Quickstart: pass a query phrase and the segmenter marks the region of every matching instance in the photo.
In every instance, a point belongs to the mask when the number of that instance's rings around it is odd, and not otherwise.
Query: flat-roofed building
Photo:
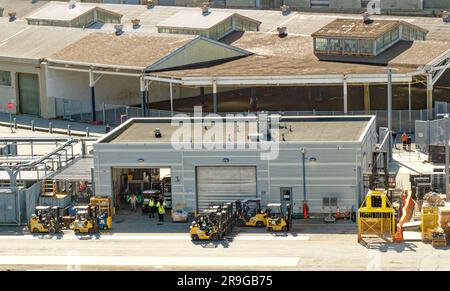
[[[214,40],[218,40],[235,31],[259,31],[260,21],[247,17],[237,13],[225,11],[217,11],[217,10],[205,12],[193,10],[188,11],[181,11],[157,24],[158,32],[163,33],[200,35]]]
[[[98,22],[103,23],[110,23],[117,24],[121,22],[122,15],[121,14],[98,7],[91,4],[73,2],[75,3],[59,2],[51,2],[49,3],[26,17],[28,24],[33,25],[55,26],[68,27],[77,27],[79,28],[88,27]]]
[[[372,162],[372,152],[377,141],[375,120],[374,116],[308,117],[287,117],[272,115],[222,117],[188,117],[131,119],[94,144],[94,182],[97,195],[111,196],[116,205],[123,205],[127,189],[141,193],[150,187],[139,172],[151,173],[151,169],[170,168],[172,205],[184,205],[188,212],[200,211],[212,203],[223,203],[252,198],[260,198],[263,204],[274,203],[291,204],[295,213],[301,212],[303,201],[307,200],[311,213],[329,213],[331,207],[356,211],[364,194],[362,174],[369,170]],[[124,173],[135,173],[128,179]],[[214,134],[213,147],[209,137]],[[162,134],[158,138],[155,134],[155,130]]]
[[[316,32],[312,34],[314,41],[314,53],[320,57],[322,55],[345,56],[360,56],[364,57],[377,56],[394,45],[403,40],[408,41],[421,40],[425,40],[428,30],[419,27],[404,21],[384,20],[371,20],[367,21],[355,19],[336,19]]]

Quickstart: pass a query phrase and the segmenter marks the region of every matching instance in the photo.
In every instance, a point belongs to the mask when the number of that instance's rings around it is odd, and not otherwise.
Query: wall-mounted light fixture
[[[142,158],[139,158],[137,161],[140,163],[142,163],[146,161]]]
[[[230,161],[230,159],[228,158],[223,158],[222,161],[224,163],[229,163]]]

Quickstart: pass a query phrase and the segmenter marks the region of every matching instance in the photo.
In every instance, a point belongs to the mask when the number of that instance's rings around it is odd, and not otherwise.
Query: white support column
[[[433,118],[433,81],[432,74],[428,74],[427,77],[427,109],[428,115],[427,113],[428,120],[434,119]]]
[[[343,84],[343,95],[344,101],[344,113],[347,114],[348,112],[348,86],[346,77],[344,75]]]
[[[410,133],[412,129],[411,126],[412,121],[411,106],[412,108],[411,102],[412,104],[411,95],[411,84],[409,81],[408,86],[408,113],[409,127],[409,131]]]
[[[146,106],[147,102],[146,97],[146,82],[143,75],[142,75],[140,79],[140,87],[141,99],[141,103],[142,117],[146,117],[147,116],[146,111]]]
[[[170,98],[171,112],[171,116],[175,115],[174,114],[173,98],[173,86],[172,82],[169,83],[170,89]]]
[[[213,80],[213,112],[216,113],[217,113],[217,108],[218,110],[217,105],[217,81],[215,80]]]

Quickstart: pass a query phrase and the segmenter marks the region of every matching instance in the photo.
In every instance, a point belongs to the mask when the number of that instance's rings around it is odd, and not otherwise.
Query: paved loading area
[[[192,242],[188,235],[188,223],[181,224],[165,223],[163,227],[149,223],[146,227],[154,230],[158,227],[159,232],[127,232],[121,231],[129,222],[124,216],[115,218],[114,231],[93,236],[85,235],[75,235],[69,231],[57,236],[23,234],[21,229],[0,227],[0,270],[95,270],[255,270],[444,270],[450,270],[450,253],[447,248],[435,249],[430,245],[419,242],[410,242],[398,244],[386,244],[369,250],[356,242],[356,223],[340,221],[336,224],[325,224],[320,220],[294,220],[293,230],[287,234],[266,233],[265,229],[247,228],[235,228],[233,233],[220,242]],[[142,217],[142,224],[147,218]]]

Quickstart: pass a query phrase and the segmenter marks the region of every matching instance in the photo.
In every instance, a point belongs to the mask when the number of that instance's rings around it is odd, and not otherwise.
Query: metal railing
[[[88,122],[92,120],[91,103],[85,101],[56,98],[56,115],[61,118],[73,121]],[[103,124],[117,125],[121,123],[121,116],[124,115],[128,118],[138,117],[142,117],[142,109],[138,107],[123,105],[117,105],[102,103],[98,103],[96,112],[97,120],[101,120]],[[393,110],[392,115],[392,130],[400,132],[406,131],[409,132],[414,132],[414,124],[415,120],[427,120],[427,109],[422,110]],[[319,116],[328,115],[332,116],[339,115],[345,115],[344,111],[320,111],[313,110],[309,111],[268,111],[268,113],[278,114],[290,116]],[[387,127],[387,110],[373,110],[368,112],[364,111],[348,111],[346,115],[377,115],[377,127]],[[169,117],[173,114],[166,110],[148,109],[148,117]],[[245,114],[249,112],[219,112],[220,115],[233,114]],[[192,115],[192,112],[183,112],[183,114]],[[211,112],[203,112],[204,116]],[[174,112],[175,115],[182,112]]]
[[[92,121],[92,106],[90,102],[59,98],[55,98],[56,117],[65,119],[65,120],[81,122],[88,122]],[[102,124],[118,125],[123,122],[122,117],[126,116],[127,119],[137,117],[142,117],[142,109],[139,107],[124,105],[118,105],[103,103],[96,103],[96,119],[102,122]],[[172,115],[170,111],[153,109],[147,109],[147,113],[149,117],[169,117]]]

